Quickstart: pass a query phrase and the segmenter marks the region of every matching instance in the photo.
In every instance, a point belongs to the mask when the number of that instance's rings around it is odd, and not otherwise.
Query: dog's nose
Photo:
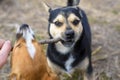
[[[71,28],[71,30],[66,30],[65,34],[67,38],[73,38],[74,36],[74,32]]]
[[[23,24],[20,26],[20,30],[29,28],[29,25],[27,24]]]
[[[19,27],[18,28],[16,34],[16,38],[18,39],[22,37],[22,38],[27,39],[33,40],[35,37],[34,36],[34,32],[33,31],[28,24],[23,24]]]

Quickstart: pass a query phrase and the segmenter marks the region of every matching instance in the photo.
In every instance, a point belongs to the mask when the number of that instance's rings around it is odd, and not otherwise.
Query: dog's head
[[[22,49],[23,49],[24,52],[22,53],[29,53],[32,59],[33,58],[34,58],[36,51],[36,47],[38,46],[35,46],[36,41],[35,38],[34,33],[30,27],[28,27],[30,26],[26,24],[22,24],[21,26],[17,28],[16,39],[15,47],[19,47],[18,51]],[[26,50],[27,47],[27,52]]]
[[[82,24],[81,23],[81,19],[82,17],[81,12],[79,8],[78,6],[77,8],[77,5],[79,1],[80,0],[68,0],[68,5],[69,6],[65,7],[54,9],[49,8],[48,10],[50,14],[49,17],[49,27],[48,31],[51,38],[59,38],[57,37],[61,38],[62,41],[60,42],[65,46],[70,46],[74,44],[79,38],[83,30]]]
[[[18,40],[22,38],[23,39],[27,40],[31,40],[31,41],[35,39],[34,33],[30,27],[28,27],[30,26],[26,24],[22,24],[21,26],[17,28],[16,39]]]

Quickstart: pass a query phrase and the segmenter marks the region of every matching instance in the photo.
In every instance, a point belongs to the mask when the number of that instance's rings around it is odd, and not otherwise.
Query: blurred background
[[[92,61],[94,68],[94,69],[96,80],[120,80],[120,0],[81,0],[79,7],[85,11],[88,17],[89,22],[91,27],[92,33],[92,48],[93,52]],[[47,21],[49,13],[45,11],[45,9],[42,4],[41,1],[48,3],[51,8],[55,8],[59,7],[66,6],[66,4],[67,0],[0,0],[0,38],[7,39],[11,40],[14,44],[15,39],[16,27],[24,23],[26,23],[30,25],[34,31],[36,35],[38,40],[42,38],[43,39],[48,38],[47,29],[48,21]],[[10,58],[9,56],[7,64],[1,69],[0,70],[0,80],[8,80],[8,76],[10,71]]]

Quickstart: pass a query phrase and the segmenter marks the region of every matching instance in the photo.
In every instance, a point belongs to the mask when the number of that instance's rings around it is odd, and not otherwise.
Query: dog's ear
[[[83,13],[82,8],[81,10],[78,6],[77,9],[79,12],[81,18],[83,18],[83,14],[81,13]]]
[[[42,2],[42,3],[48,13],[49,12],[52,10],[50,6],[48,6],[48,4],[44,2]]]
[[[67,5],[68,6],[77,6],[79,4],[80,0],[68,0]]]

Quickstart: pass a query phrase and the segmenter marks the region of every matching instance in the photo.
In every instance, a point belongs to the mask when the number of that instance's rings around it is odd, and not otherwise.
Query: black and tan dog
[[[91,33],[90,28],[86,15],[83,10],[80,9],[77,5],[78,5],[80,0],[68,0],[67,6],[65,7],[54,9],[49,8],[48,10],[50,14],[49,17],[49,21],[48,32],[51,39],[54,38],[61,38],[62,41],[56,43],[52,43],[48,44],[47,54],[47,58],[49,66],[58,74],[63,73],[71,74],[72,73],[77,69],[78,69],[82,70],[86,72],[85,74],[87,75],[91,75],[93,70],[91,62]],[[90,80],[90,78],[84,78],[84,80]],[[91,80],[93,80],[92,78]]]

